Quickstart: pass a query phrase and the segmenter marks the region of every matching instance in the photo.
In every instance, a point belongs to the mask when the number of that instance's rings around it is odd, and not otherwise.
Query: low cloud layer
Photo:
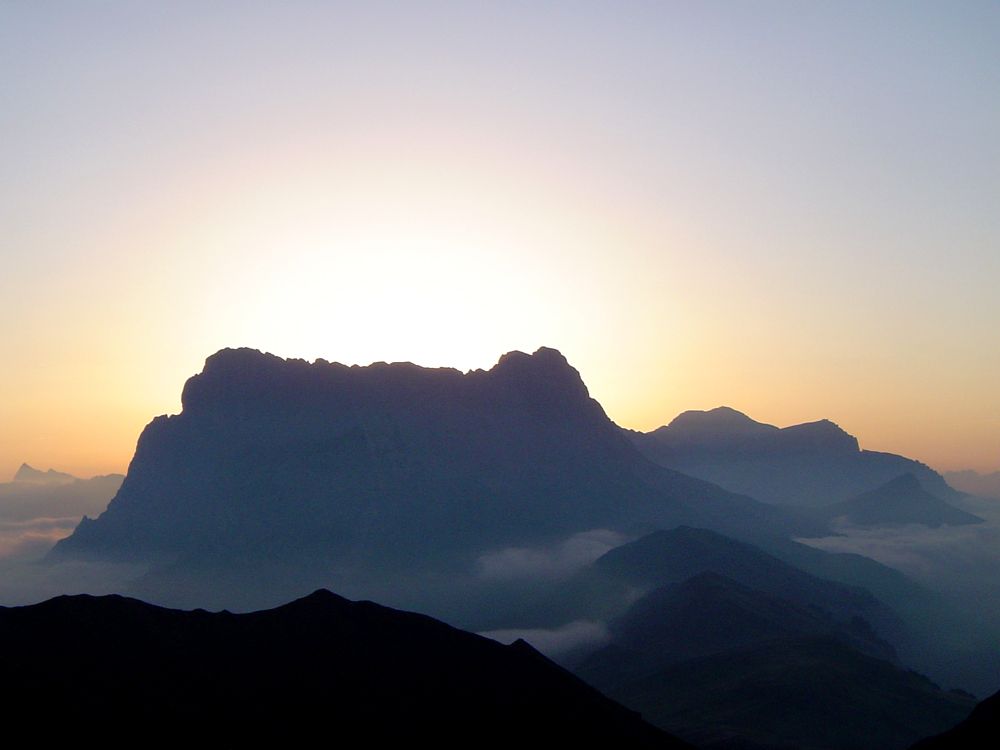
[[[612,549],[626,542],[628,537],[605,528],[578,533],[555,545],[541,548],[511,547],[482,555],[477,562],[478,572],[484,578],[502,581],[528,578],[548,580],[558,580],[566,578]]]
[[[78,519],[84,515],[95,516],[103,512],[123,481],[122,475],[107,475],[85,480],[72,480],[68,482],[50,483],[19,481],[0,483],[0,521],[24,521],[42,518],[57,518],[74,516]]]
[[[58,518],[38,518],[20,521],[0,521],[0,560],[36,560],[44,556],[57,541],[71,534],[80,521],[79,516]]]
[[[987,520],[985,524],[931,528],[917,524],[888,528],[864,528],[841,525],[834,530],[840,535],[816,539],[804,539],[800,541],[827,551],[857,553],[871,558],[902,571],[915,579],[942,591],[956,592],[980,590],[986,583],[994,581],[996,570],[1000,569],[1000,501],[972,499],[962,504],[965,509]]]
[[[28,560],[40,558],[60,539],[70,535],[84,515],[96,516],[103,512],[121,484],[123,478],[119,475],[102,476],[87,480],[76,479],[67,475],[58,475],[63,478],[45,481],[31,479],[0,483],[0,560]]]

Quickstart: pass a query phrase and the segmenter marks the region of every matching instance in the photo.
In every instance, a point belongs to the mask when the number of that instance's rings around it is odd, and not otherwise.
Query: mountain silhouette
[[[947,484],[942,476],[922,463],[894,454],[861,450],[857,440],[828,419],[782,428],[758,422],[728,406],[706,411],[683,412],[669,424],[647,433],[627,431],[631,440],[651,459],[664,466],[710,481],[734,492],[743,493],[767,502],[808,507],[819,507],[842,501],[876,488],[905,473],[914,475],[926,491],[944,500],[956,499],[960,495]]]
[[[370,602],[353,602],[323,590],[278,608],[246,614],[169,610],[117,596],[64,596],[28,607],[0,608],[0,631],[7,646],[3,657],[4,679],[0,692],[7,715],[63,740],[99,729],[102,741],[122,742],[156,734],[157,740],[182,741],[311,743],[317,739],[350,745],[424,741],[443,747],[534,745],[675,748],[687,746],[655,729],[540,655],[521,640],[509,647],[454,628],[425,616],[389,609]]]
[[[838,639],[813,637],[787,639],[676,663],[607,690],[608,694],[641,713],[647,720],[703,748],[834,750],[902,750],[921,737],[940,731],[967,716],[974,703],[968,695],[943,691],[924,676],[862,653]]]
[[[841,519],[856,526],[896,526],[910,524],[920,524],[935,528],[945,525],[962,525],[983,523],[984,519],[954,507],[926,491],[914,475],[906,473],[875,489],[848,500],[821,509],[822,516],[829,519]]]
[[[210,581],[265,561],[285,561],[293,571],[353,570],[346,582],[366,573],[386,581],[385,570],[410,573],[421,567],[469,570],[477,556],[491,549],[546,543],[589,529],[633,530],[688,523],[743,534],[754,532],[789,533],[822,528],[772,507],[656,465],[639,453],[590,396],[578,372],[556,350],[543,348],[531,355],[511,351],[488,372],[422,368],[408,363],[379,363],[364,367],[284,359],[247,349],[219,351],[185,384],[180,415],[156,418],[142,433],[123,486],[100,518],[83,520],[72,536],[56,545],[52,559],[80,558],[155,562],[151,579],[202,568]],[[238,587],[248,590],[259,585],[255,571]]]

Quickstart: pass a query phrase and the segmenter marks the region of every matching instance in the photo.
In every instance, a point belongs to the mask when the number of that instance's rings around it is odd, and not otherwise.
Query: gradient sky
[[[1000,469],[1000,4],[993,2],[787,2],[346,3],[322,2],[3,2],[0,17],[0,481],[23,461],[85,475],[125,470],[139,432],[154,415],[178,411],[181,387],[211,353],[224,346],[251,346],[283,355],[364,364],[379,360],[489,368],[504,351],[552,345],[566,354],[615,421],[647,430],[688,409],[727,404],[779,426],[828,417],[859,437],[864,447],[903,453],[942,468]]]

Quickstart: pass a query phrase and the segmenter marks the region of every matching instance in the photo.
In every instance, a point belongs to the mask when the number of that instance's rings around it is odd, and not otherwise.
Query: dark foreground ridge
[[[915,745],[912,750],[950,750],[956,748],[967,750],[992,750],[1000,744],[1000,693],[996,693],[978,704],[968,717],[951,729],[941,734],[923,740]]]
[[[833,638],[797,638],[773,640],[769,643],[679,662],[607,688],[608,694],[643,712],[647,719],[705,748],[795,748],[816,750],[904,750],[920,737],[940,731],[967,716],[972,702],[968,696],[944,692],[925,677],[864,654]]]
[[[149,736],[234,742],[270,740],[285,744],[321,738],[332,743],[423,739],[445,747],[582,746],[680,748],[688,746],[652,727],[540,655],[522,640],[508,646],[450,627],[429,617],[390,609],[370,602],[354,602],[323,590],[275,609],[245,614],[165,609],[119,596],[65,596],[27,607],[0,608],[3,683],[0,692],[6,715],[22,723],[78,738],[92,733],[105,741]]]

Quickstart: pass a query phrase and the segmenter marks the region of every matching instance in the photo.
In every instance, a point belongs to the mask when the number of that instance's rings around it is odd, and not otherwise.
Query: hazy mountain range
[[[926,490],[942,500],[953,500],[960,496],[939,474],[922,463],[897,455],[860,449],[858,440],[829,420],[824,420],[782,428],[758,422],[728,406],[706,411],[688,411],[679,415],[669,424],[647,433],[631,432],[627,433],[644,454],[661,465],[710,481],[734,492],[746,494],[767,502],[805,507],[819,507],[850,499],[906,474],[914,476]]]

